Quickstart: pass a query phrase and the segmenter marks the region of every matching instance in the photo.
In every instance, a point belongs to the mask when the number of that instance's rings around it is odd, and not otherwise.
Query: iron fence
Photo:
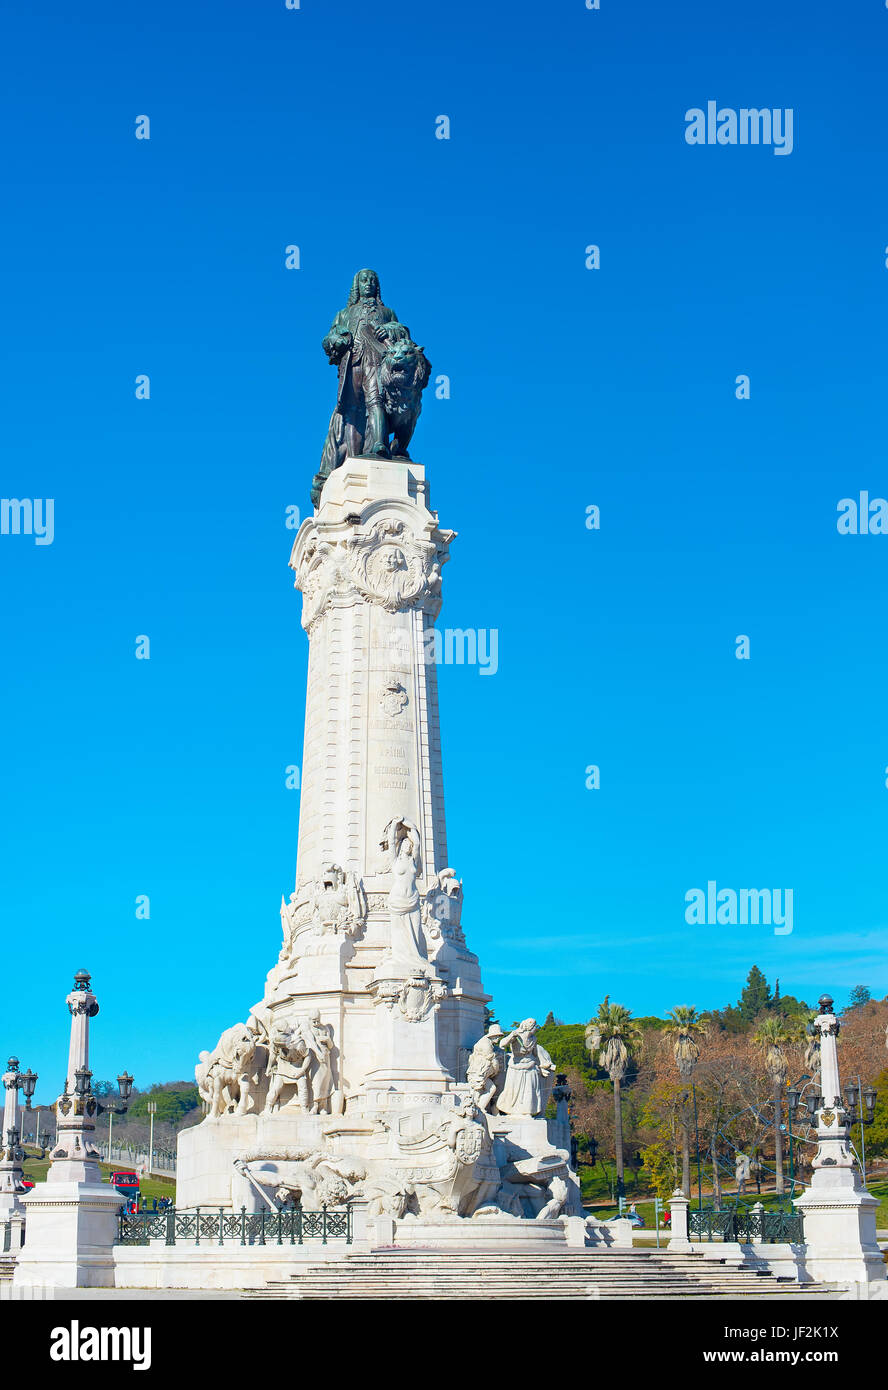
[[[120,1212],[116,1243],[124,1245],[148,1245],[153,1240],[162,1241],[168,1246],[185,1243],[197,1246],[203,1243],[221,1246],[225,1244],[254,1245],[302,1245],[305,1240],[319,1239],[324,1245],[331,1239],[344,1239],[347,1244],[352,1244],[352,1207],[331,1210],[324,1206],[319,1211],[307,1211],[299,1206],[288,1210],[248,1213],[243,1206],[239,1212],[206,1209],[180,1210],[170,1207],[160,1211]]]
[[[771,1210],[742,1210],[738,1209],[716,1210],[711,1207],[689,1211],[689,1234],[710,1241],[719,1236],[724,1240],[746,1244],[755,1242],[803,1244],[803,1231],[803,1215],[801,1211]]]

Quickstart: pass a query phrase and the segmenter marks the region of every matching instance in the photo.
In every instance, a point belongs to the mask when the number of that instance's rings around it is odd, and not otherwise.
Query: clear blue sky
[[[301,761],[307,650],[289,570],[285,506],[306,503],[336,385],[319,344],[358,267],[377,268],[385,295],[453,384],[450,401],[428,397],[413,451],[428,467],[442,523],[460,531],[445,577],[444,626],[499,629],[499,672],[440,671],[451,864],[465,881],[465,926],[499,1016],[588,1017],[606,992],[640,1014],[733,1001],[752,962],[805,998],[862,983],[886,993],[887,536],[838,536],[836,502],[861,490],[886,497],[887,10],[876,3],[616,3],[405,3],[157,0],[147,7],[45,1],[4,20],[1,496],[55,498],[54,544],[2,536],[2,925],[7,954],[4,1046],[41,1072],[40,1099],[56,1095],[64,1066],[72,970],[89,966],[103,1009],[94,1027],[94,1071],[104,1077],[128,1065],[140,1083],[190,1074],[197,1054],[252,1005],[279,950],[279,895],[293,886],[299,801],[283,770]],[[794,890],[794,932],[685,924],[685,892],[707,884]],[[794,109],[794,149],[687,145],[684,113],[713,99],[721,106]],[[151,401],[134,398],[137,374],[151,375]],[[151,636],[151,661],[134,660],[137,635]],[[136,116],[151,116],[151,141],[134,139]],[[135,919],[137,895],[150,895],[150,923]],[[289,243],[301,247],[301,270],[283,267]],[[589,243],[601,246],[601,270],[584,268]],[[434,139],[439,114],[450,115],[452,139]],[[600,532],[584,527],[588,505],[601,506]],[[751,660],[734,658],[737,635],[750,636]],[[584,787],[590,763],[601,766],[601,790]],[[734,397],[739,373],[752,381],[749,401]]]

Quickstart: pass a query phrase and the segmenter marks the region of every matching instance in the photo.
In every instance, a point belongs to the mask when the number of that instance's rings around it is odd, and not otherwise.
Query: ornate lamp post
[[[128,1102],[131,1095],[134,1077],[126,1072],[122,1072],[117,1078],[120,1103],[106,1103],[98,1105],[98,1113],[108,1113],[109,1117],[108,1152],[108,1161],[113,1162],[112,1152],[113,1130],[113,1118],[115,1114],[125,1114],[128,1107]]]
[[[66,1079],[56,1104],[57,1132],[46,1182],[39,1184],[25,1196],[26,1240],[15,1266],[14,1285],[54,1283],[60,1287],[113,1286],[114,1273],[112,1249],[122,1197],[107,1183],[102,1182],[99,1167],[100,1154],[93,1141],[96,1117],[111,1106],[101,1104],[92,1092],[92,1073],[89,1067],[89,1021],[99,1013],[98,1002],[90,987],[90,974],[82,969],[75,975],[74,986],[66,1001],[72,1020]],[[119,1077],[120,1103],[113,1106],[115,1113],[123,1113],[132,1088],[132,1077],[124,1073]]]
[[[26,1103],[25,1109],[29,1111],[38,1076],[29,1069],[26,1073],[19,1072],[19,1058],[11,1057],[2,1078],[5,1094],[2,1135],[0,1139],[0,1217],[7,1218],[13,1215],[23,1215],[25,1211],[20,1199],[22,1191],[24,1151],[21,1146],[18,1122],[18,1089],[22,1090]]]
[[[870,1086],[863,1090],[858,1076],[856,1083],[852,1078],[843,1088],[850,1129],[859,1124],[861,1136],[861,1166],[864,1183],[866,1179],[866,1164],[864,1126],[873,1123],[875,1105],[877,1097],[875,1090]]]
[[[855,1107],[843,1103],[839,1077],[837,1042],[840,1027],[830,995],[824,994],[819,1001],[820,1012],[813,1025],[820,1036],[820,1096],[809,1097],[807,1104],[817,1131],[817,1153],[812,1163],[812,1185],[794,1203],[804,1214],[805,1270],[812,1279],[867,1283],[884,1280],[886,1273],[876,1236],[876,1199],[867,1192],[850,1146],[850,1127]]]

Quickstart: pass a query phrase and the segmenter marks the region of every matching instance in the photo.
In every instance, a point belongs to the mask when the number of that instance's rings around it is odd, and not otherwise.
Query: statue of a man
[[[497,1024],[492,1024],[486,1034],[474,1046],[467,1065],[467,1081],[472,1090],[478,1109],[488,1112],[499,1088],[504,1067],[504,1058],[497,1045],[503,1034],[502,1028]]]
[[[319,469],[312,486],[312,501],[317,506],[324,481],[348,456],[388,457],[386,420],[378,379],[379,368],[388,342],[409,337],[409,331],[399,323],[396,313],[381,301],[379,278],[372,269],[362,269],[355,275],[346,306],[336,316],[322,344],[330,362],[338,367],[339,381],[337,403],[331,419]]]
[[[314,1010],[300,1024],[300,1034],[314,1060],[311,1066],[310,1082],[312,1103],[310,1109],[313,1114],[329,1112],[333,1086],[333,1075],[331,1061],[331,1055],[333,1047],[333,1030],[331,1026],[322,1023],[319,1010]]]

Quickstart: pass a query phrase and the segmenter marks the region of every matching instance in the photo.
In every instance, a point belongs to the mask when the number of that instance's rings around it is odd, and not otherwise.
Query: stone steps
[[[767,1271],[735,1268],[699,1255],[674,1255],[653,1251],[595,1251],[532,1255],[393,1250],[351,1255],[336,1263],[306,1266],[286,1280],[271,1280],[265,1288],[247,1292],[250,1298],[329,1300],[522,1300],[531,1299],[570,1300],[650,1298],[666,1300],[757,1297],[830,1297],[832,1292],[823,1285],[800,1285],[792,1280],[776,1279]]]

